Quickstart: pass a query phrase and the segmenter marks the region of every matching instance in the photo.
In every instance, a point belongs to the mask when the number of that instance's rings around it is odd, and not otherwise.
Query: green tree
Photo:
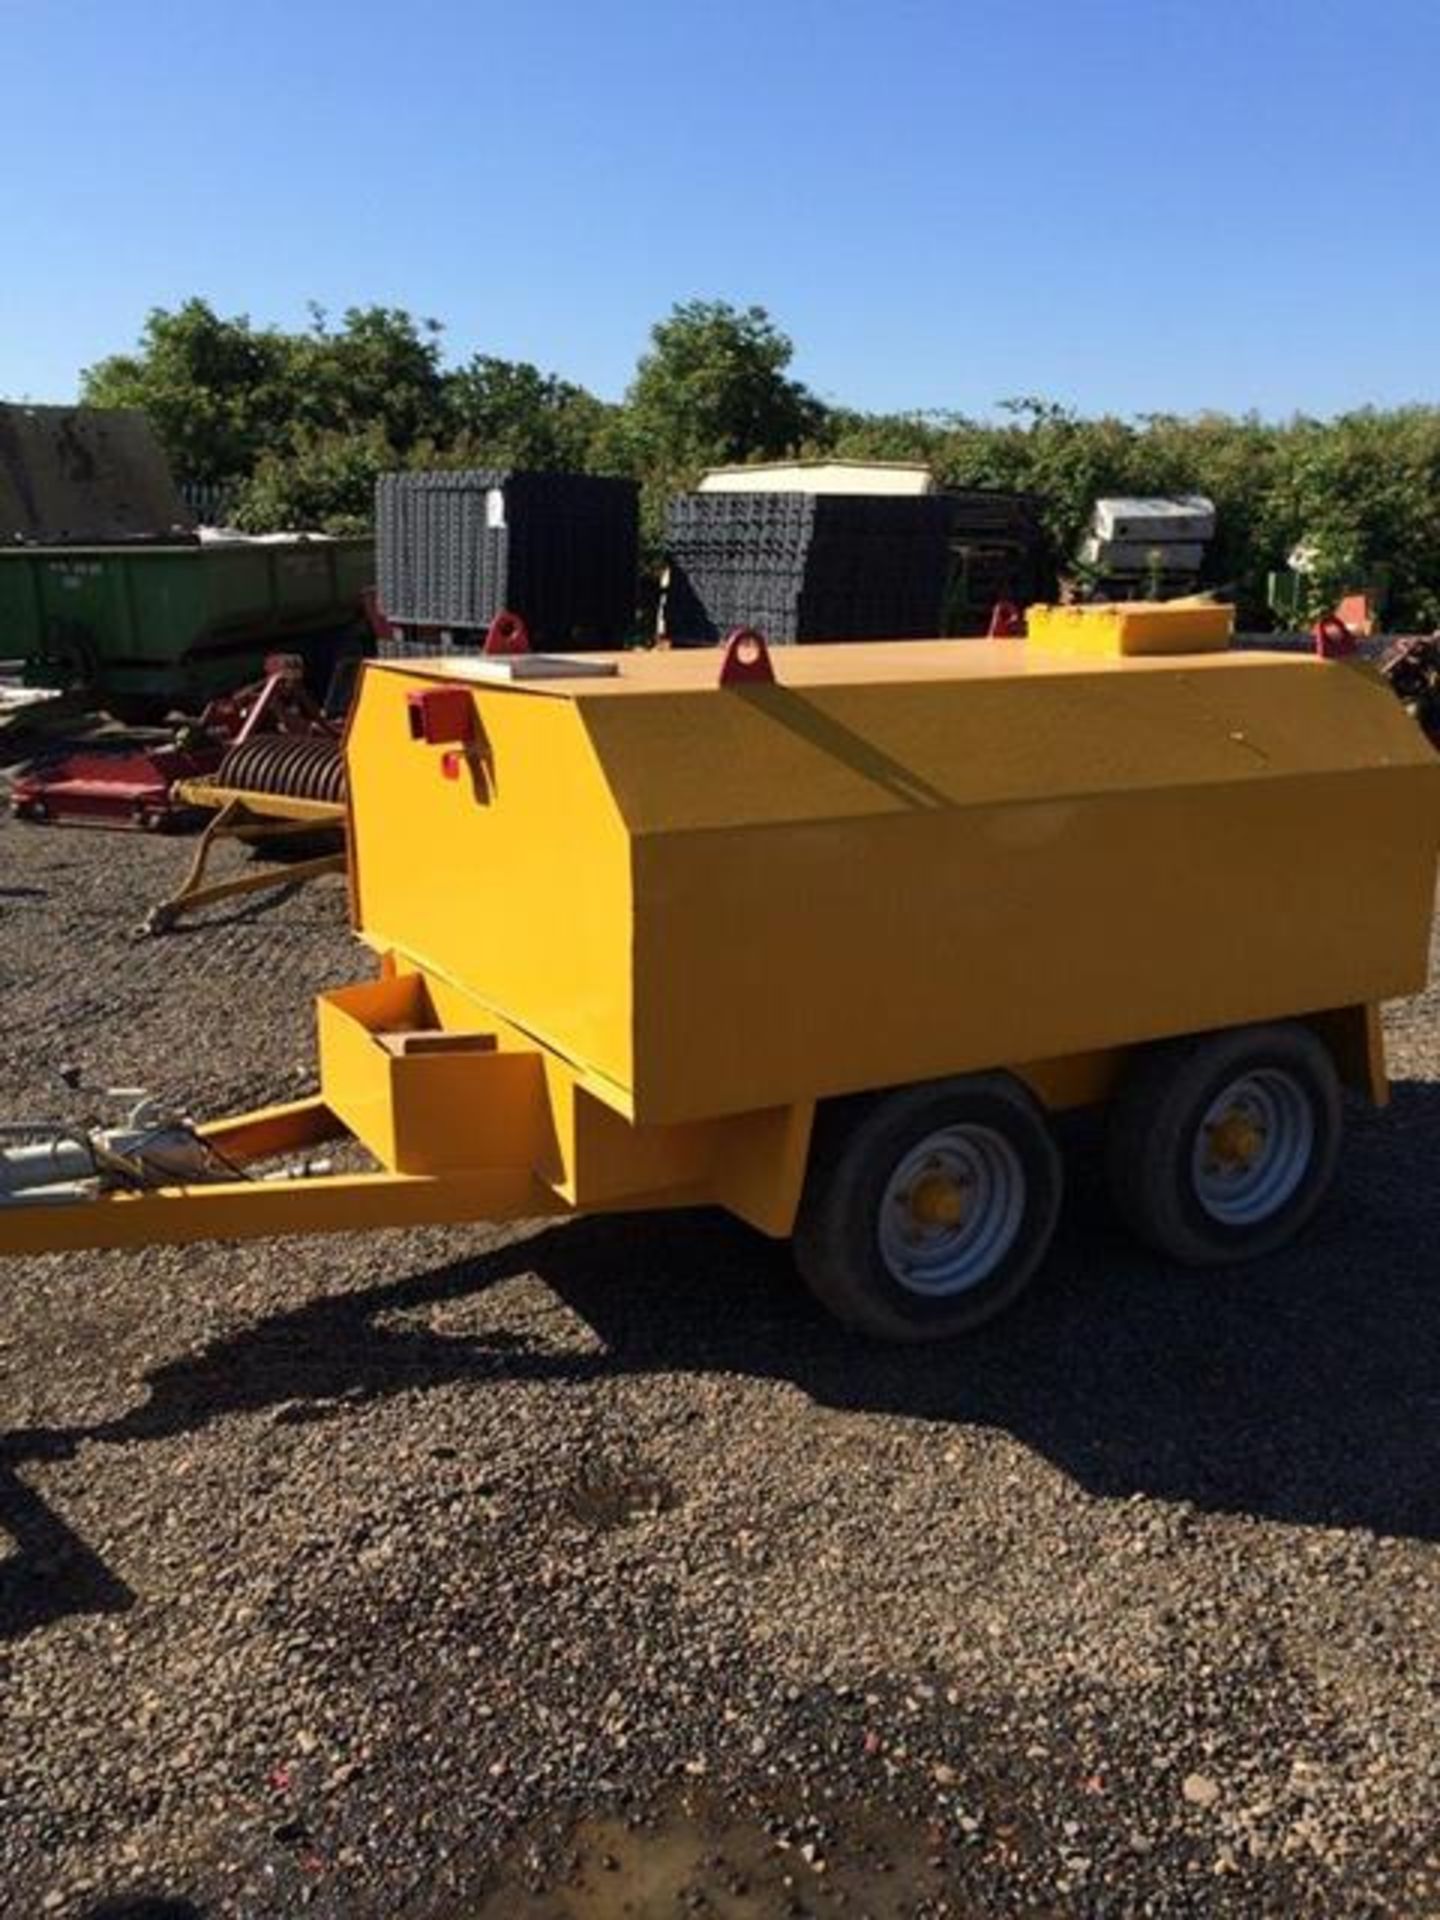
[[[368,534],[373,524],[376,477],[405,464],[379,425],[363,431],[299,430],[287,448],[263,453],[253,473],[238,486],[231,515],[236,525],[253,532],[318,530],[338,534]]]
[[[423,437],[444,432],[447,378],[441,367],[441,325],[433,319],[421,322],[402,309],[372,306],[347,308],[338,329],[331,331],[324,311],[312,306],[312,328],[290,339],[290,379],[293,397],[292,425],[296,430],[325,433],[382,431],[395,447],[405,448]]]
[[[380,432],[398,449],[444,430],[445,392],[436,322],[418,323],[402,310],[379,307],[351,308],[333,332],[318,308],[307,331],[296,333],[254,328],[246,315],[222,318],[205,301],[194,299],[172,312],[156,309],[148,317],[137,352],[104,359],[82,376],[82,398],[88,405],[140,407],[150,416],[180,481],[236,481],[254,474],[264,462],[283,461],[318,436]]]
[[[825,416],[821,403],[786,371],[793,357],[793,346],[760,306],[739,309],[724,302],[695,300],[679,304],[651,330],[651,346],[639,363],[625,401],[632,447],[647,473],[677,482],[692,482],[706,466],[788,455],[820,432]]]
[[[446,378],[446,407],[455,458],[465,464],[511,466],[540,470],[587,470],[591,466],[598,436],[612,410],[581,386],[541,371],[532,364],[477,354]]]
[[[830,408],[818,436],[804,450],[813,455],[865,461],[931,461],[943,437],[949,416],[919,413],[895,415],[866,414],[849,409]]]
[[[396,466],[498,465],[625,473],[642,481],[647,559],[659,564],[663,501],[709,466],[805,452],[863,459],[925,459],[946,486],[1015,488],[1035,494],[1057,562],[1074,555],[1100,494],[1202,492],[1217,503],[1217,533],[1206,564],[1209,581],[1234,593],[1245,626],[1266,621],[1265,575],[1303,543],[1314,557],[1310,599],[1317,613],[1348,586],[1387,587],[1389,624],[1401,630],[1440,624],[1440,408],[1424,406],[1274,422],[1216,414],[1086,418],[1044,397],[1007,401],[986,421],[952,413],[878,414],[824,406],[790,374],[792,344],[763,309],[702,300],[680,304],[654,327],[623,404],[610,406],[563,377],[482,353],[453,369],[443,365],[440,326],[387,306],[351,307],[334,328],[317,308],[299,333],[258,326],[195,299],[149,315],[136,351],[105,358],[83,376],[83,399],[94,405],[142,407],[152,418],[180,479],[236,484],[238,519],[257,530],[306,525],[347,531],[370,524],[374,474]]]
[[[90,406],[140,408],[149,416],[180,480],[224,481],[249,472],[263,453],[285,445],[295,399],[292,339],[274,330],[253,328],[247,316],[220,318],[204,300],[192,299],[173,312],[155,308],[147,318],[137,352],[105,358],[82,374],[81,399]]]
[[[611,470],[628,473],[641,480],[642,534],[646,566],[658,566],[662,557],[664,504],[671,493],[691,487],[707,467],[796,454],[825,431],[825,407],[800,383],[787,376],[794,347],[759,305],[741,309],[721,301],[694,300],[678,304],[651,330],[649,351],[641,357],[621,410],[597,439],[597,459]]]

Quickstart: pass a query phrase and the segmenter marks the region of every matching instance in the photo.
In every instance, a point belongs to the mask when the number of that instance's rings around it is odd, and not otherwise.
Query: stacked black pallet
[[[753,626],[774,643],[920,637],[939,633],[947,578],[949,511],[943,498],[756,492],[677,495],[666,513],[669,572],[665,619],[668,635],[679,644],[712,644],[735,626]]]
[[[583,475],[473,469],[384,475],[377,481],[376,510],[380,609],[399,635],[380,643],[381,654],[434,653],[438,646],[473,652],[496,614],[506,609],[524,618],[534,646],[565,650],[621,646],[634,628],[638,550],[638,489],[632,481]]]
[[[947,606],[947,632],[959,635],[985,633],[997,602],[1008,602],[1020,606],[1054,597],[1055,581],[1036,495],[1020,492],[983,489],[955,489],[946,494],[951,510],[952,573]]]

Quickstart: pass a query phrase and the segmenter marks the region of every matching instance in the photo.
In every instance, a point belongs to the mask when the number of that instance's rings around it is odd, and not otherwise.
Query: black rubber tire
[[[1118,1213],[1134,1233],[1154,1250],[1187,1266],[1221,1266],[1263,1257],[1288,1243],[1312,1219],[1333,1181],[1338,1164],[1342,1130],[1341,1087],[1330,1051],[1313,1031],[1297,1021],[1237,1028],[1146,1048],[1135,1061],[1110,1107],[1105,1148],[1109,1186]],[[1315,1132],[1308,1168],[1294,1192],[1274,1213],[1250,1225],[1223,1224],[1206,1211],[1196,1195],[1191,1168],[1194,1145],[1203,1115],[1229,1082],[1265,1067],[1285,1070],[1306,1093]]]
[[[873,1337],[896,1342],[942,1341],[968,1333],[1008,1307],[1033,1278],[1049,1248],[1059,1216],[1064,1180],[1061,1158],[1040,1103],[1020,1082],[1000,1073],[921,1083],[870,1099],[833,1102],[820,1110],[792,1246],[798,1268],[815,1297],[842,1322]],[[1025,1182],[1025,1209],[1016,1238],[993,1274],[952,1299],[927,1299],[906,1289],[892,1276],[881,1256],[877,1226],[884,1189],[900,1160],[928,1134],[965,1121],[985,1126],[1004,1136],[1019,1160]]]

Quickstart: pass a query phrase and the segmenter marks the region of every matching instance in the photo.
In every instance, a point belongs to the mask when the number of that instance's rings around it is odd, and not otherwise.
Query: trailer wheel
[[[1312,1030],[1296,1022],[1242,1028],[1153,1047],[1140,1057],[1112,1104],[1107,1141],[1108,1178],[1118,1212],[1137,1235],[1160,1253],[1191,1266],[1221,1265],[1261,1256],[1283,1246],[1308,1222],[1324,1198],[1337,1170],[1342,1126],[1339,1077],[1329,1051]]]
[[[1048,1249],[1058,1217],[1063,1185],[1062,1163],[1042,1109],[1026,1088],[1004,1074],[949,1079],[906,1088],[871,1101],[838,1103],[819,1118],[794,1238],[796,1262],[812,1293],[843,1322],[878,1338],[912,1342],[948,1338],[968,1332],[1007,1307],[1031,1280]]]

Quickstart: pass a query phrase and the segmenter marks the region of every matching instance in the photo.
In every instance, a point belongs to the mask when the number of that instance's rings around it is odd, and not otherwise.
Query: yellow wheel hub
[[[960,1183],[944,1172],[926,1173],[917,1181],[909,1196],[909,1206],[916,1223],[926,1229],[956,1228],[963,1223],[966,1210],[966,1194]]]
[[[1248,1168],[1260,1153],[1265,1141],[1265,1134],[1249,1114],[1239,1108],[1233,1108],[1206,1130],[1212,1161],[1223,1166],[1239,1169]]]

